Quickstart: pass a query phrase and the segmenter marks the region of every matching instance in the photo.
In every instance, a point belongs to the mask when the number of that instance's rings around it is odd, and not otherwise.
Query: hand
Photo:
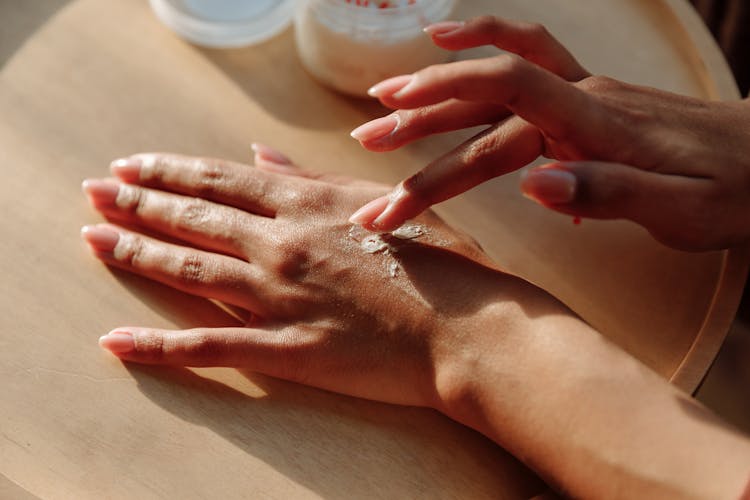
[[[236,366],[346,394],[383,401],[439,408],[471,378],[467,360],[482,353],[484,341],[499,345],[498,331],[521,332],[529,321],[526,311],[567,311],[548,295],[525,282],[497,271],[473,241],[448,227],[429,211],[414,221],[424,233],[410,240],[385,235],[382,240],[346,222],[344,214],[368,199],[388,191],[386,186],[312,174],[296,168],[283,156],[256,145],[258,169],[226,161],[161,154],[138,155],[113,162],[112,171],[117,179],[88,180],[83,186],[93,205],[110,220],[165,237],[161,240],[111,223],[84,228],[83,235],[101,261],[197,295],[217,299],[251,311],[255,315],[246,327],[173,331],[131,327],[116,328],[100,342],[125,361],[192,366]]]
[[[388,151],[430,134],[484,124],[491,126],[405,180],[388,196],[373,201],[352,215],[351,221],[376,230],[389,230],[434,204],[457,195],[486,180],[519,169],[542,155],[559,161],[527,171],[521,185],[523,193],[544,206],[563,213],[601,219],[627,218],[644,226],[660,241],[676,248],[694,250],[725,248],[750,238],[750,219],[744,215],[750,210],[750,102],[709,102],[588,74],[544,28],[484,16],[464,23],[442,23],[426,28],[436,45],[452,50],[491,44],[518,54],[432,66],[411,75],[398,76],[374,86],[370,93],[397,112],[357,128],[352,134],[367,150]]]

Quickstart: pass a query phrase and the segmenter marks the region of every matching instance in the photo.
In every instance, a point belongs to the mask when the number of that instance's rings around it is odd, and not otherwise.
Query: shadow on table
[[[141,392],[152,401],[179,418],[211,430],[248,454],[260,459],[296,482],[326,498],[370,498],[383,496],[382,484],[391,485],[386,491],[439,493],[443,498],[460,498],[468,491],[490,498],[522,482],[531,489],[507,492],[513,498],[522,493],[527,498],[544,490],[543,484],[509,454],[476,432],[460,426],[434,411],[379,403],[335,394],[244,371],[238,372],[264,392],[265,396],[253,397],[220,382],[202,376],[186,368],[126,365]],[[160,315],[170,320],[181,328],[229,326],[238,323],[211,303],[116,269],[111,269],[114,276],[126,288]]]
[[[289,478],[325,498],[338,499],[383,497],[386,492],[397,492],[401,483],[404,492],[441,492],[440,498],[460,498],[468,491],[478,492],[473,482],[478,472],[487,485],[487,475],[496,483],[484,493],[489,497],[496,497],[503,489],[503,484],[518,484],[523,476],[533,488],[523,493],[526,498],[545,489],[537,479],[511,456],[478,434],[466,428],[455,429],[455,424],[432,410],[397,406],[346,397],[248,372],[239,372],[268,395],[261,397],[252,397],[216,381],[200,376],[188,369],[128,365],[128,369],[145,396],[179,418],[211,430],[252,456],[260,459]],[[481,456],[467,456],[466,449],[482,450]],[[429,455],[429,463],[421,462],[425,455]]]
[[[340,129],[347,132],[360,123],[387,114],[387,110],[373,99],[358,99],[334,92],[317,83],[303,68],[297,55],[292,28],[281,35],[259,45],[236,49],[219,49],[195,48],[208,60],[231,79],[255,102],[271,115],[284,122],[308,129]],[[352,114],[359,117],[359,122],[353,120]],[[288,82],[294,82],[293,91],[290,86]]]
[[[159,315],[182,329],[204,327],[211,328],[241,326],[245,324],[237,317],[242,313],[234,310],[230,312],[219,305],[207,299],[188,294],[154,281],[116,268],[108,267],[108,269],[116,280],[134,296]]]
[[[0,33],[0,69],[28,39],[52,17],[72,0],[47,0],[42,2],[16,1],[8,1],[0,2],[0,19],[13,19],[13,22],[5,22]]]

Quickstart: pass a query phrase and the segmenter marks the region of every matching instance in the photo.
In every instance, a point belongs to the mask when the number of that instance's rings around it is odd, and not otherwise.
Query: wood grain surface
[[[104,176],[110,159],[140,151],[172,151],[248,161],[251,140],[278,147],[306,167],[395,182],[468,136],[471,131],[438,136],[389,154],[366,153],[347,134],[354,126],[386,112],[375,103],[345,98],[320,87],[305,74],[296,58],[291,31],[256,47],[224,51],[202,49],[183,42],[155,20],[145,0],[0,2],[0,162],[6,174],[0,193],[3,214],[0,265],[4,285],[0,301],[0,495],[51,498],[519,498],[543,491],[544,485],[507,453],[480,435],[430,411],[357,400],[235,370],[126,367],[99,349],[95,339],[115,326],[131,324],[181,328],[229,324],[233,320],[211,303],[105,267],[91,257],[77,234],[81,226],[98,220],[79,191],[83,178]],[[674,252],[654,242],[644,231],[629,223],[585,221],[579,228],[570,219],[544,210],[518,196],[517,174],[487,184],[437,208],[448,221],[473,234],[502,266],[551,291],[608,337],[687,390],[693,390],[709,366],[731,322],[746,272],[747,260],[744,250],[698,254]],[[681,0],[495,1],[463,1],[458,17],[489,13],[545,23],[594,72],[701,97],[732,99],[738,94],[712,41]],[[493,52],[477,48],[460,56],[475,57]]]

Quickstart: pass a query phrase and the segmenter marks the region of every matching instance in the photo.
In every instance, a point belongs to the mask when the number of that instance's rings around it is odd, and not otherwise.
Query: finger
[[[254,164],[256,168],[264,171],[278,173],[284,175],[293,175],[297,176],[301,174],[301,170],[285,155],[279,151],[264,144],[255,142],[250,145],[254,153]]]
[[[400,183],[385,202],[383,198],[373,201],[354,214],[352,221],[372,230],[391,231],[434,204],[457,195],[489,179],[520,168],[532,161],[541,154],[543,143],[541,135],[537,129],[518,117],[513,117],[484,131],[430,164],[419,172]]]
[[[99,338],[100,345],[123,360],[146,364],[200,367],[245,367],[257,372],[285,379],[300,379],[295,374],[303,371],[302,367],[304,352],[312,340],[299,329],[289,328],[275,330],[269,329],[234,328],[201,328],[186,330],[171,330],[129,327],[120,327]]]
[[[425,28],[425,32],[432,37],[433,42],[440,47],[450,50],[461,50],[486,45],[493,45],[499,48],[516,54],[569,81],[579,81],[590,75],[567,49],[541,24],[518,22],[491,16],[482,16],[463,22],[446,22],[434,24]]]
[[[713,179],[664,174],[620,164],[597,162],[566,162],[537,167],[525,173],[521,183],[521,190],[528,197],[546,207],[568,214],[599,219],[629,219],[645,227],[659,240],[671,246],[686,250],[699,250],[710,248],[714,240],[712,227],[717,225],[710,220],[711,211],[700,203],[710,198],[714,189]]]
[[[94,207],[107,217],[121,222],[135,224],[182,240],[203,248],[224,253],[243,259],[247,258],[249,249],[263,243],[271,220],[264,217],[256,216],[235,208],[207,201],[200,198],[189,197],[114,181],[92,179],[84,181],[83,188]]]
[[[389,96],[381,95],[381,99],[400,109],[413,109],[453,99],[502,105],[536,126],[553,139],[561,140],[571,135],[581,136],[606,134],[607,117],[600,102],[583,90],[547,71],[514,55],[502,55],[493,58],[462,61],[428,67],[413,74],[405,86]]]
[[[236,207],[256,214],[273,217],[286,202],[291,191],[303,188],[288,180],[282,182],[277,174],[248,168],[243,165],[221,160],[181,156],[172,154],[148,153],[115,160],[111,165],[112,173],[123,181],[197,197]]]
[[[165,284],[173,288],[195,295],[219,300],[245,308],[263,316],[267,313],[263,299],[265,289],[261,285],[264,279],[258,266],[227,256],[167,243],[108,224],[93,225],[82,228],[82,237],[91,247],[97,257],[105,263]]]
[[[349,177],[335,174],[316,172],[301,168],[291,162],[286,156],[274,149],[255,142],[252,146],[255,153],[255,166],[260,169],[271,172],[334,184],[359,187],[375,187],[382,188],[383,186],[374,182]]]
[[[390,151],[414,141],[430,135],[486,124],[495,123],[509,116],[510,112],[503,106],[474,102],[466,102],[452,99],[441,103],[411,110],[401,110],[364,124],[353,130],[350,135],[360,142],[362,146],[371,151]]]

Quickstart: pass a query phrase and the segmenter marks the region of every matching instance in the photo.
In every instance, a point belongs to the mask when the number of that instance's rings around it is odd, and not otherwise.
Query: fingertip
[[[99,346],[104,349],[109,351],[114,354],[121,355],[132,353],[135,349],[135,341],[132,332],[126,330],[118,329],[112,331],[105,335],[99,338]]]
[[[392,95],[407,86],[413,80],[413,75],[409,74],[405,75],[401,75],[387,79],[376,84],[367,90],[367,94],[372,97],[379,98]]]
[[[261,143],[253,142],[250,147],[254,151],[256,160],[261,159],[273,163],[284,165],[291,165],[294,163],[288,157],[279,151],[271,147]]]
[[[577,178],[573,173],[557,164],[534,168],[523,172],[520,185],[522,194],[526,197],[544,205],[557,205],[570,203],[575,200],[577,188]]]
[[[434,23],[423,28],[423,32],[424,32],[434,38],[438,38],[455,34],[464,27],[465,23],[464,21],[441,21],[443,22]]]
[[[350,223],[364,226],[366,228],[371,225],[376,218],[385,210],[389,203],[390,197],[386,195],[371,201],[363,206],[352,214],[348,220]]]

